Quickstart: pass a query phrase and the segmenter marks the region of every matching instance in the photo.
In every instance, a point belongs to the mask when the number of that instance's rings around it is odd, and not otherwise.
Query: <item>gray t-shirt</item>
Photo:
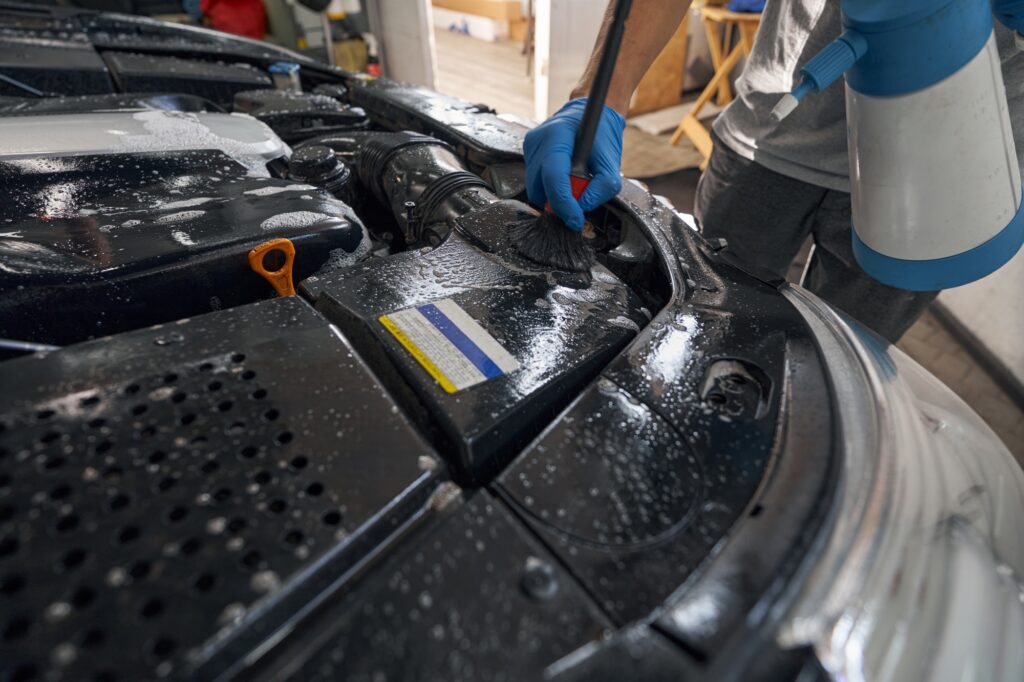
[[[720,139],[737,153],[783,175],[826,188],[849,192],[849,177],[844,86],[840,79],[824,92],[807,94],[794,112],[780,123],[771,120],[770,113],[782,95],[791,91],[800,80],[800,68],[842,32],[840,0],[768,0],[751,55],[736,85],[736,98],[717,119],[712,128]],[[1024,168],[1024,54],[1015,43],[1013,33],[997,22],[996,34],[1019,161]]]

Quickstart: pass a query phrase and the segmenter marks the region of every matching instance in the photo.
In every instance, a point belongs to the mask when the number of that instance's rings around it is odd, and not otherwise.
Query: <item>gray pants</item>
[[[873,279],[862,270],[853,257],[851,239],[851,203],[849,194],[819,187],[774,172],[737,154],[716,137],[707,170],[698,183],[694,212],[706,237],[727,239],[731,252],[739,258],[770,270],[783,277],[809,234],[815,247],[802,284],[823,299],[895,343],[924,311],[939,292],[913,292],[892,288]]]

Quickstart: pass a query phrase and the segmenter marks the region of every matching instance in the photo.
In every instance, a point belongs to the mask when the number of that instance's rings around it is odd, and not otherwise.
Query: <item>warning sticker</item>
[[[439,384],[450,394],[517,370],[521,365],[491,335],[450,298],[380,316],[379,321]]]

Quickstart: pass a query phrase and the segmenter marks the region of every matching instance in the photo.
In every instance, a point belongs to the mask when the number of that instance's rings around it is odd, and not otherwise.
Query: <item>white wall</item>
[[[1018,381],[1024,383],[1024,248],[1009,263],[992,275],[971,284],[942,292],[938,300],[990,351],[1012,372]]]
[[[430,0],[375,0],[366,4],[372,33],[380,40],[384,75],[395,80],[433,88],[435,56]]]
[[[534,117],[539,121],[543,120],[563,105],[584,69],[597,37],[607,4],[607,0],[535,0],[536,22],[534,68],[535,78]]]

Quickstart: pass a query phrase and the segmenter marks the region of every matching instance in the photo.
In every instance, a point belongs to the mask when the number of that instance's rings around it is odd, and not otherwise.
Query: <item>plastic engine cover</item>
[[[287,149],[267,127],[249,118],[223,115],[145,112],[14,117],[0,124],[0,142],[9,142],[0,153],[0,185],[12,188],[0,211],[0,288],[8,292],[0,301],[0,337],[60,345],[242,304],[273,295],[273,289],[247,264],[248,251],[271,238],[287,237],[297,246],[295,269],[298,279],[315,273],[327,263],[337,265],[353,263],[370,250],[364,228],[347,205],[309,185],[270,178],[265,164]]]
[[[388,540],[396,527],[421,510],[444,480],[439,462],[335,328],[301,300],[292,296],[218,312],[180,323],[135,332],[0,364],[0,674],[0,679],[97,680],[194,679],[183,670],[198,661],[222,669],[249,652],[329,583]]]
[[[317,298],[317,307],[341,327],[412,415],[433,434],[461,483],[480,483],[497,472],[599,372],[649,319],[635,293],[603,266],[597,265],[589,275],[552,272],[526,260],[508,242],[506,225],[537,213],[518,202],[504,200],[475,211],[456,221],[456,228],[440,247],[367,262],[326,277],[315,277],[303,283],[307,292]],[[441,301],[452,301],[518,363],[518,368],[462,390],[448,392],[381,321],[379,317]]]

